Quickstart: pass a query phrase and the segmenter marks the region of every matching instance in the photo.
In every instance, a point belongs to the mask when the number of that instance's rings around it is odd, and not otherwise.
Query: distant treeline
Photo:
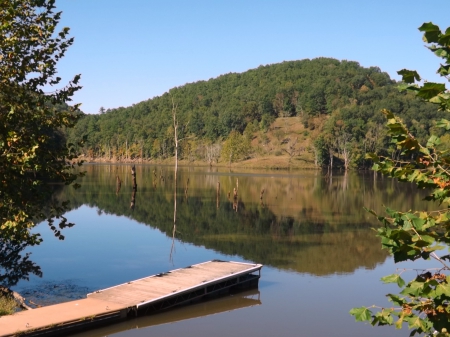
[[[83,151],[86,156],[110,160],[163,159],[172,157],[174,153],[173,103],[175,104],[178,123],[178,139],[182,139],[179,150],[179,157],[188,160],[220,160],[222,145],[231,137],[242,135],[242,142],[229,143],[226,151],[234,151],[229,146],[242,146],[234,152],[241,154],[235,160],[265,155],[251,149],[250,143],[253,138],[268,131],[277,117],[299,117],[307,131],[303,134],[310,138],[308,152],[313,153],[317,166],[333,165],[333,157],[346,167],[367,165],[364,159],[365,153],[376,151],[394,154],[385,135],[385,119],[379,111],[384,108],[389,109],[402,118],[417,137],[423,140],[432,132],[437,133],[431,121],[441,116],[435,107],[420,101],[409,94],[399,92],[395,81],[377,67],[363,68],[356,62],[324,58],[310,60],[292,61],[259,67],[240,74],[231,73],[206,81],[201,81],[174,88],[161,96],[127,107],[108,110],[101,108],[98,115],[85,115],[74,129],[68,130],[67,139],[75,144],[83,135],[87,137]]]

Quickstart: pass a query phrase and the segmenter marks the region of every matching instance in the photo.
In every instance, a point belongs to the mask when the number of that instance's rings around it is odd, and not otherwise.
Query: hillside
[[[231,73],[206,81],[201,81],[174,88],[164,95],[141,102],[130,107],[101,111],[99,115],[86,115],[67,136],[69,141],[74,142],[86,135],[87,140],[82,151],[88,160],[121,161],[167,161],[174,156],[174,133],[173,114],[175,110],[178,123],[179,158],[187,163],[198,163],[220,165],[231,165],[236,162],[255,167],[308,167],[333,166],[358,167],[370,165],[364,159],[365,152],[376,151],[389,153],[390,149],[384,131],[384,118],[379,111],[383,108],[388,108],[403,118],[413,133],[424,140],[433,130],[432,120],[441,116],[433,106],[419,101],[409,94],[397,92],[395,81],[377,67],[363,68],[356,62],[322,58],[310,60],[292,61],[259,67],[239,74]]]

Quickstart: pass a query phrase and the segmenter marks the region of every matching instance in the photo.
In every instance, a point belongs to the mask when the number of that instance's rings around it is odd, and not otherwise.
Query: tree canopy
[[[76,174],[72,173],[75,155],[73,147],[67,147],[64,133],[66,128],[73,127],[80,116],[77,105],[69,108],[66,104],[80,87],[78,83],[79,75],[63,87],[59,87],[61,79],[57,75],[57,63],[64,55],[69,46],[73,43],[73,38],[68,38],[69,28],[63,28],[59,33],[56,29],[62,13],[55,11],[55,0],[0,0],[0,178],[1,182],[0,197],[0,238],[36,243],[40,240],[38,234],[30,234],[30,229],[34,227],[37,220],[49,219],[49,223],[56,236],[63,238],[59,230],[68,224],[63,217],[58,229],[54,226],[52,218],[61,216],[65,209],[66,203],[52,202],[51,195],[53,184],[63,183],[70,184],[75,180]]]
[[[179,132],[179,137],[189,141],[189,146],[181,144],[180,158],[186,158],[211,144],[220,143],[237,132],[242,135],[249,125],[254,126],[254,131],[266,132],[275,118],[297,116],[311,133],[311,137],[323,139],[317,151],[323,154],[323,165],[329,165],[329,152],[338,157],[347,154],[348,165],[363,166],[364,153],[381,149],[387,152],[390,148],[385,139],[382,116],[377,113],[381,108],[387,107],[403,118],[408,127],[422,139],[428,137],[430,128],[434,127],[431,121],[437,112],[430,105],[416,99],[412,94],[398,92],[395,81],[377,67],[363,68],[357,62],[328,58],[284,62],[263,66],[240,73],[230,73],[205,81],[191,83],[171,89],[170,92],[126,108],[109,109],[98,115],[86,115],[69,134],[69,139],[77,139],[85,134],[87,141],[84,150],[86,155],[108,159],[153,158],[166,158],[174,155],[173,128],[171,119],[172,97],[177,104],[177,115],[180,125],[188,125]],[[225,162],[229,162],[229,156],[221,155]]]

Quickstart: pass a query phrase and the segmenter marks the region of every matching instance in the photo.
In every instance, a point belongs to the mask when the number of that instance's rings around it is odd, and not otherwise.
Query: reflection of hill
[[[379,239],[375,237],[373,232],[368,230],[349,231],[315,234],[303,234],[277,238],[265,236],[254,237],[248,236],[233,236],[229,237],[223,236],[203,237],[199,239],[208,248],[212,248],[228,254],[239,254],[250,260],[260,261],[264,264],[271,265],[283,269],[293,270],[298,272],[314,274],[319,276],[336,273],[350,273],[360,267],[373,268],[379,263],[383,262],[387,255],[380,248]]]
[[[419,195],[410,191],[411,185],[393,184],[391,180],[374,180],[355,175],[324,178],[314,172],[296,176],[259,174],[255,175],[245,174],[239,175],[211,173],[200,171],[181,171],[178,178],[177,225],[180,240],[232,255],[237,254],[246,259],[280,268],[320,275],[351,272],[360,267],[371,268],[385,260],[387,254],[381,250],[379,240],[369,228],[377,223],[362,210],[365,205],[380,210],[384,201],[394,208],[407,209],[419,205],[420,199]],[[98,207],[102,212],[127,216],[165,232],[168,236],[172,236],[173,214],[173,173],[171,167],[157,167],[153,174],[154,167],[137,167],[138,187],[135,210],[129,208],[132,192],[129,166],[85,166],[88,173],[82,182],[82,187],[78,192],[68,188],[64,193],[74,208],[83,204]],[[235,187],[237,176],[239,180],[239,200],[238,213],[233,210],[232,200],[228,200],[227,193]],[[122,188],[116,196],[116,174],[122,179]],[[221,193],[217,204],[216,189],[218,180],[221,185]],[[262,205],[259,197],[262,187],[266,190]],[[184,191],[189,177],[187,198]]]

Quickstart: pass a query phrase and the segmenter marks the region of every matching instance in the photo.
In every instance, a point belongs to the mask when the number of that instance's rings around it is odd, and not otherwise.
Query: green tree
[[[72,171],[76,154],[71,146],[67,147],[62,131],[74,125],[80,115],[77,104],[71,108],[65,104],[80,87],[78,84],[79,74],[62,89],[55,89],[61,80],[57,75],[56,64],[73,42],[73,38],[68,38],[69,28],[63,28],[59,33],[54,30],[59,21],[61,13],[55,11],[54,0],[0,0],[0,180],[2,186],[0,190],[0,236],[4,238],[32,243],[40,242],[39,235],[29,233],[38,220],[49,219],[49,224],[55,235],[62,239],[60,229],[70,225],[63,216],[67,203],[51,202],[52,184],[59,183],[71,184],[77,177]],[[55,227],[52,218],[61,218],[59,228]],[[45,94],[44,89],[52,92]]]
[[[400,329],[405,322],[411,330],[411,334],[424,334],[428,336],[449,336],[450,326],[450,262],[450,254],[438,252],[449,248],[450,240],[450,157],[448,148],[442,148],[440,138],[433,134],[424,145],[413,135],[405,124],[390,111],[382,110],[388,121],[389,134],[397,148],[402,152],[399,161],[387,156],[371,154],[370,158],[374,161],[374,170],[383,174],[402,181],[415,183],[421,189],[428,188],[432,193],[425,199],[437,202],[440,207],[435,211],[428,212],[410,211],[398,211],[386,208],[387,216],[380,216],[371,211],[383,225],[377,229],[377,235],[381,238],[382,246],[392,254],[396,263],[404,261],[421,259],[428,260],[437,260],[439,267],[412,272],[413,277],[408,283],[402,278],[408,274],[406,270],[381,278],[384,283],[397,283],[401,290],[399,294],[387,294],[388,299],[392,302],[392,308],[379,308],[372,311],[366,307],[354,308],[350,312],[359,321],[368,321],[373,325],[394,325]],[[450,94],[446,89],[444,84],[423,82],[416,71],[404,69],[398,72],[404,79],[400,89],[414,92],[417,97],[437,105],[441,111],[450,112]],[[434,23],[425,23],[418,29],[424,33],[424,40],[432,52],[444,61],[437,71],[440,75],[448,79],[450,68],[450,27],[444,33]],[[450,131],[450,121],[441,119],[436,126]]]
[[[236,161],[241,158],[246,156],[248,154],[250,147],[250,142],[248,138],[241,134],[236,130],[231,131],[222,148],[221,156],[231,164],[231,163]]]

